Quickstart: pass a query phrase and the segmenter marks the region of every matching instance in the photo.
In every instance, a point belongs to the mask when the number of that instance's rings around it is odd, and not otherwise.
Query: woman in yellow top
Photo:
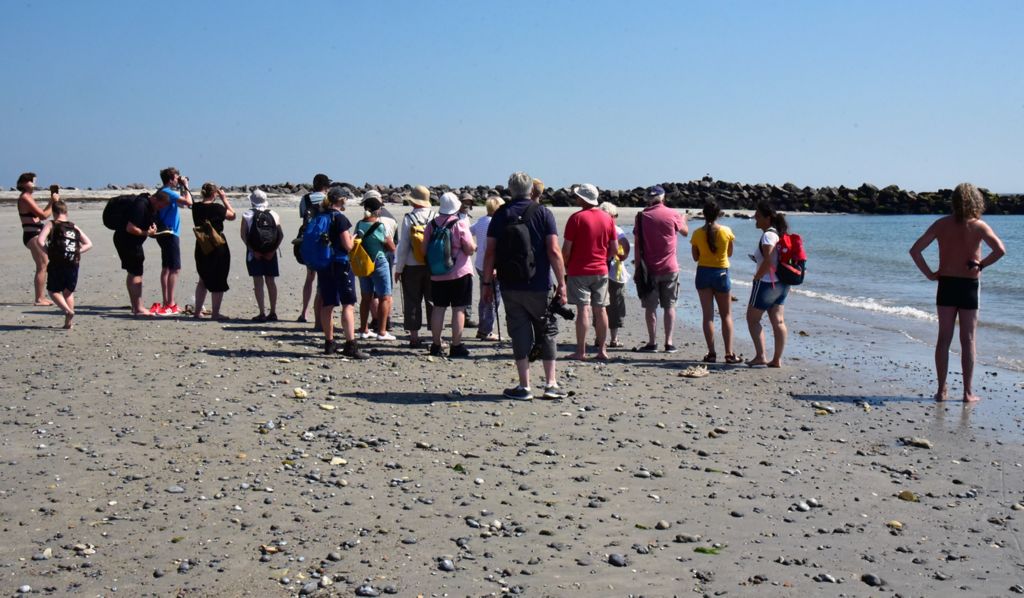
[[[715,201],[707,201],[703,210],[705,221],[704,226],[694,231],[691,237],[692,257],[698,264],[695,280],[702,311],[703,331],[709,352],[703,358],[703,362],[714,363],[717,359],[714,343],[714,303],[717,302],[721,321],[726,363],[733,364],[743,361],[733,352],[733,321],[731,313],[731,282],[729,274],[729,258],[733,253],[735,236],[730,228],[716,223],[721,211]]]

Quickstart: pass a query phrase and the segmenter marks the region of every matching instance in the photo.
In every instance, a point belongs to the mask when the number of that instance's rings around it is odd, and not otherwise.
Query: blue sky
[[[514,170],[525,170],[556,187],[582,181],[619,189],[710,176],[729,181],[855,186],[865,181],[927,191],[969,180],[998,192],[1023,192],[1020,142],[1024,137],[1024,35],[1024,2],[809,1],[709,2],[494,1],[263,2],[12,1],[4,4],[5,30],[0,42],[7,88],[0,98],[0,180],[8,188],[22,171],[36,171],[41,182],[83,186],[156,181],[159,168],[175,164],[196,181],[212,180],[225,184],[308,180],[319,170],[351,183],[500,184]]]

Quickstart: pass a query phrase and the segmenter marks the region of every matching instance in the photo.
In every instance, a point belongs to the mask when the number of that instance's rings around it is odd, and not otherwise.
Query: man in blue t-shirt
[[[174,299],[175,288],[181,267],[180,234],[180,207],[191,207],[193,202],[188,187],[188,177],[182,177],[177,168],[169,167],[160,171],[162,186],[160,190],[170,198],[170,203],[156,213],[157,241],[161,249],[162,268],[161,273],[162,302],[153,304],[150,311],[158,315],[174,315],[181,312]]]
[[[524,172],[516,172],[509,177],[508,186],[512,199],[494,214],[488,228],[482,279],[482,300],[486,303],[493,302],[497,247],[510,224],[535,205],[525,224],[528,230],[535,266],[534,274],[524,282],[507,282],[503,277],[500,291],[505,310],[519,381],[518,386],[504,390],[504,397],[527,400],[534,397],[530,386],[529,355],[535,344],[539,345],[545,379],[544,399],[561,399],[567,395],[558,386],[556,375],[556,345],[554,336],[548,333],[546,324],[548,307],[551,302],[552,270],[554,270],[555,296],[560,304],[566,304],[565,272],[554,215],[546,208],[538,205],[529,198],[534,180]]]

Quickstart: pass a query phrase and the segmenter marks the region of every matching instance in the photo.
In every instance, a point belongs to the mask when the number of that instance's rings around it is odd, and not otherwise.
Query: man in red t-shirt
[[[677,234],[688,236],[686,216],[664,205],[665,190],[659,185],[647,188],[646,195],[648,206],[637,215],[634,230],[634,238],[640,237],[642,242],[637,244],[637,250],[634,254],[634,262],[642,259],[653,282],[653,289],[640,299],[644,308],[649,341],[636,349],[642,351],[657,351],[656,334],[657,307],[661,307],[664,314],[665,351],[669,353],[677,352],[672,339],[675,315],[674,308],[678,294]]]
[[[617,249],[617,237],[613,220],[607,213],[596,208],[599,202],[599,193],[597,188],[589,183],[572,188],[580,210],[570,217],[566,225],[562,251],[566,264],[568,301],[578,307],[576,320],[577,350],[568,358],[582,360],[586,358],[586,340],[592,309],[597,339],[597,359],[607,359],[606,340],[608,325],[606,307],[609,303],[608,284],[608,261]]]

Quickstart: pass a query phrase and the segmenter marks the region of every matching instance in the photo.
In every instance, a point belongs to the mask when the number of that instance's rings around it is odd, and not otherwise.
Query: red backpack
[[[782,234],[778,246],[778,268],[776,272],[778,278],[781,283],[792,286],[801,285],[804,280],[807,257],[801,236],[797,234]]]

